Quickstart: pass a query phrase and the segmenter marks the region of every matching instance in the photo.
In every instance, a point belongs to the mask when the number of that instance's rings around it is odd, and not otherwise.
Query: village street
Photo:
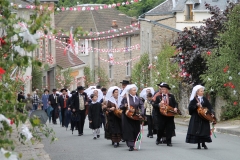
[[[152,139],[146,137],[148,127],[144,126],[144,135],[140,151],[129,152],[127,147],[125,143],[121,142],[119,148],[113,148],[109,140],[104,139],[104,133],[102,128],[101,131],[101,136],[98,140],[93,140],[92,131],[88,127],[88,120],[85,124],[84,136],[77,136],[77,130],[74,131],[73,136],[70,130],[67,131],[59,125],[55,125],[49,124],[53,128],[59,140],[51,144],[47,140],[43,140],[44,145],[45,145],[44,149],[49,155],[52,160],[119,160],[176,160],[220,160],[239,160],[240,156],[239,152],[240,140],[238,136],[227,135],[227,134],[216,133],[217,138],[212,137],[213,143],[207,144],[209,149],[207,150],[202,149],[200,150],[197,149],[197,145],[189,144],[185,143],[185,139],[187,130],[187,126],[176,125],[176,134],[177,136],[173,138],[173,147],[168,147],[164,144],[157,145],[155,144],[156,136]]]

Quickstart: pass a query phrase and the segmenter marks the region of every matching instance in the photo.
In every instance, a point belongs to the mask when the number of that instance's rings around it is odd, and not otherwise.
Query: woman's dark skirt
[[[212,141],[211,137],[209,136],[211,135],[207,136],[198,136],[187,134],[186,141],[186,143],[196,144],[197,143],[205,143],[203,142],[211,143]]]

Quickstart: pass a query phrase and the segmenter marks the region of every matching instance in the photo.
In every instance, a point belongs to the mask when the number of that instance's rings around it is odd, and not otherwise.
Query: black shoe
[[[150,135],[149,138],[153,138],[153,135]]]
[[[112,145],[114,145],[114,142],[112,140]]]
[[[134,149],[135,148],[131,147],[130,146],[129,151],[133,151]]]
[[[201,146],[198,146],[197,149],[201,149]]]
[[[92,139],[96,140],[98,138],[95,137]]]
[[[156,140],[156,145],[159,145],[160,143],[160,141]]]
[[[100,138],[100,135],[97,135],[97,138]]]
[[[125,140],[122,140],[122,142],[125,142]]]
[[[149,134],[147,134],[147,137],[149,137]]]
[[[202,147],[204,147],[204,149],[208,149],[209,148],[205,145],[207,144],[202,144]]]
[[[172,144],[170,143],[168,144],[167,145],[167,146],[172,147]]]
[[[78,136],[82,136],[82,134],[78,134]]]
[[[119,146],[119,142],[117,142],[117,146]]]

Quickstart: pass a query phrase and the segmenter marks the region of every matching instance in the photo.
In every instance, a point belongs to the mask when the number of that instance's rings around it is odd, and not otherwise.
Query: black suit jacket
[[[54,98],[53,94],[50,94],[49,97],[48,102],[49,100],[51,104],[49,104],[53,107],[58,107],[59,105],[59,94],[56,94],[57,100],[55,99]]]
[[[60,95],[59,98],[59,105],[62,107],[60,108],[64,108],[64,100],[63,95]],[[66,108],[68,108],[68,103],[69,97],[70,96],[66,95],[67,100],[66,103]]]
[[[74,110],[79,111],[79,93],[78,92],[72,95],[70,105],[71,109],[76,109]],[[83,95],[84,103],[84,107],[86,110],[85,106],[85,102],[86,103],[88,98],[86,93],[84,92],[81,94]]]

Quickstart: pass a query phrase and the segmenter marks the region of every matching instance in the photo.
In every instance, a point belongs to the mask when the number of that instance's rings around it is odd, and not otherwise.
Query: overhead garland
[[[78,47],[76,46],[79,50],[81,52],[83,52],[87,50],[90,51],[95,51],[103,53],[115,53],[124,52],[128,52],[133,50],[137,50],[140,49],[140,44],[137,44],[132,46],[120,48],[109,49],[105,48],[103,49],[95,48],[89,47],[91,48],[86,48],[79,46]],[[64,49],[66,48],[62,47],[55,47],[61,49],[65,50]]]
[[[100,57],[98,58],[101,60],[108,63],[120,65],[126,66],[125,62],[126,63],[129,62],[134,61],[140,58],[140,56],[137,56],[137,57],[129,59],[130,60],[119,61],[121,62],[114,61],[113,57],[108,60],[105,59]]]
[[[88,6],[78,5],[80,6],[64,7],[64,6],[57,8],[59,7],[55,7],[55,10],[58,11],[87,11],[98,10],[114,8],[122,6],[129,5],[140,2],[142,0],[130,0],[132,1],[128,1],[120,3],[106,4],[101,4],[97,6],[96,5]],[[39,5],[41,6],[29,5],[25,5],[14,3],[13,2],[9,4],[15,9],[23,9],[21,8],[30,9],[34,9],[39,8],[40,10],[47,9],[51,11],[53,8],[54,7],[45,6]]]

